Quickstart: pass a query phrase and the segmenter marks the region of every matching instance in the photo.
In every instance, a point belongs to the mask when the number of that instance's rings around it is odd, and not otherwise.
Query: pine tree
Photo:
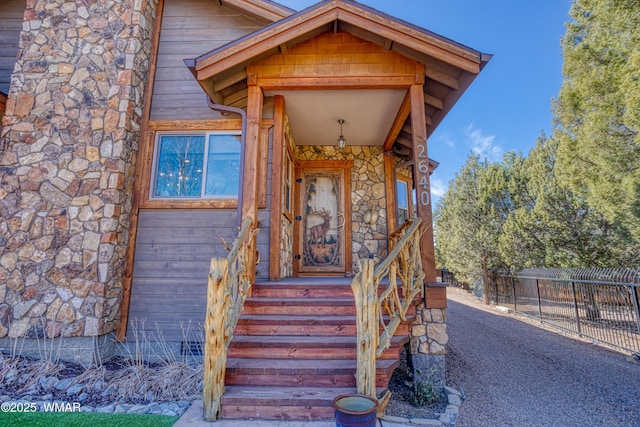
[[[564,61],[564,81],[554,107],[556,126],[554,136],[558,142],[558,167],[560,180],[586,199],[589,204],[626,233],[630,243],[640,242],[640,2],[636,0],[574,0],[570,13],[571,19],[562,42]]]

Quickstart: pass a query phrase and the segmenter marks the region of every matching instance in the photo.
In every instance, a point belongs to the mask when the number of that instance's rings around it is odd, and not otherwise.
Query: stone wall
[[[139,134],[143,111],[144,91],[151,50],[151,34],[158,0],[95,0],[87,2],[71,2],[63,0],[27,0],[17,62],[12,78],[0,142],[0,298],[0,337],[96,337],[113,331],[118,325]]]
[[[352,271],[357,272],[359,260],[371,257],[378,262],[386,256],[388,248],[387,241],[386,203],[384,177],[384,161],[382,147],[372,146],[348,146],[341,150],[334,146],[297,146],[296,151],[296,160],[354,160],[354,165],[351,171],[351,198],[352,240]]]

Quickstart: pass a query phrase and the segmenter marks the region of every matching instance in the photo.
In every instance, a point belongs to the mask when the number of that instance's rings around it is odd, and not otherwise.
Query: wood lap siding
[[[206,95],[184,63],[183,59],[192,59],[259,29],[261,25],[233,9],[222,6],[211,0],[169,0],[165,2],[160,40],[150,120],[168,120],[187,119],[191,120],[219,118],[220,114],[209,109],[206,103]]]
[[[221,236],[231,245],[236,235],[236,210],[140,210],[133,276],[129,321],[145,322],[145,330],[155,333],[157,325],[167,341],[179,341],[183,339],[180,322],[186,326],[189,321],[200,331],[204,321],[206,305],[207,281],[211,257],[226,257],[228,253],[220,241]],[[268,254],[267,233],[261,232],[258,236],[258,244],[261,252]],[[266,276],[269,264],[263,264],[259,270],[263,271],[262,276]],[[127,338],[132,339],[133,328],[129,327]],[[262,262],[269,262],[262,257]]]
[[[10,0],[6,1],[0,1],[0,92],[8,93],[10,84],[11,76],[14,70],[22,26],[25,4],[25,0]]]

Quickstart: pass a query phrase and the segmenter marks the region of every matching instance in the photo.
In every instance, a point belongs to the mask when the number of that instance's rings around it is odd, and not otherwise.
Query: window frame
[[[414,192],[412,178],[406,175],[397,173],[396,176],[395,188],[396,196],[396,222],[398,227],[402,225],[400,215],[400,204],[398,188],[399,182],[405,185],[407,190],[406,195],[406,202],[407,220],[415,216],[414,209]],[[404,208],[401,210],[405,210]]]
[[[149,201],[189,202],[200,201],[233,200],[237,201],[240,191],[239,187],[236,196],[230,195],[209,195],[205,194],[210,140],[211,135],[222,135],[241,136],[241,130],[205,130],[183,131],[158,131],[155,135],[153,147],[153,158],[151,168],[150,184],[147,195]],[[204,144],[202,172],[202,182],[199,196],[155,196],[157,181],[158,164],[160,152],[160,142],[163,136],[204,136]],[[243,142],[239,141],[240,145]],[[240,150],[240,156],[242,155]]]

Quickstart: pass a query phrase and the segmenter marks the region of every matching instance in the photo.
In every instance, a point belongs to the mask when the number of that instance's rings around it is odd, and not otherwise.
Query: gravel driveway
[[[484,307],[472,295],[460,289],[449,287],[448,294],[447,326],[450,338],[447,360],[447,385],[464,390],[467,399],[462,406],[456,423],[456,427],[511,426],[515,427],[572,426],[588,427],[593,426],[640,426],[640,365],[626,355],[605,349],[534,326],[532,321],[524,321],[518,316],[500,313],[497,309]]]

